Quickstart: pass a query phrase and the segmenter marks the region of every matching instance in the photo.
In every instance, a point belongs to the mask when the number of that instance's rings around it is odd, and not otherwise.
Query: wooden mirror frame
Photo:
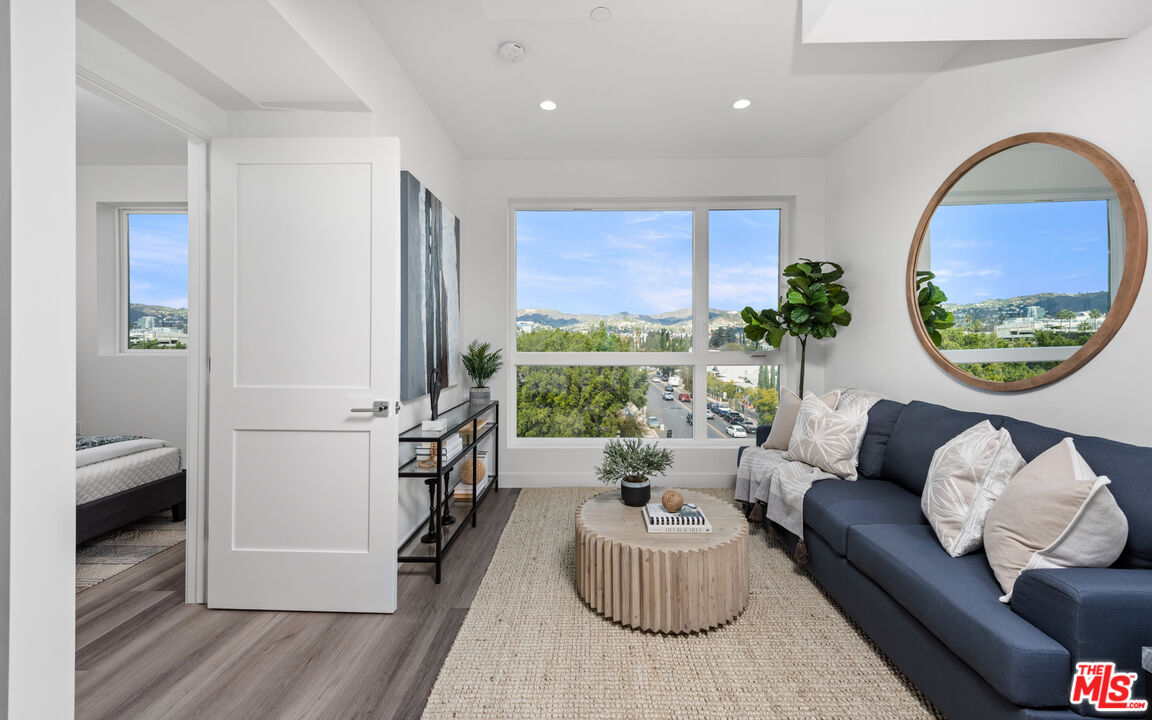
[[[1085,365],[1106,346],[1127,318],[1141,285],[1147,260],[1147,223],[1144,205],[1134,182],[1120,163],[1104,150],[1086,140],[1059,133],[1039,132],[1016,135],[988,146],[971,156],[952,172],[932,197],[923,214],[916,229],[907,264],[906,291],[909,312],[916,335],[932,360],[950,375],[964,383],[981,389],[1002,392],[1029,390],[1055,382],[1069,375]],[[1125,224],[1126,246],[1123,271],[1117,293],[1105,320],[1091,338],[1070,357],[1052,369],[1030,378],[1008,382],[990,381],[968,373],[946,358],[928,335],[920,314],[916,286],[917,261],[931,220],[939,204],[962,177],[984,160],[1005,150],[1029,143],[1041,143],[1070,150],[1090,161],[1104,176],[1115,191],[1122,210]]]

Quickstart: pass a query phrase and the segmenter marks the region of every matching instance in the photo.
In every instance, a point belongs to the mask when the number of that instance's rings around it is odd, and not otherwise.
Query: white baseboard
[[[499,480],[501,487],[516,488],[545,487],[605,487],[601,483],[586,473],[568,472],[501,472]],[[695,473],[671,474],[653,479],[654,488],[670,488],[735,487],[736,472],[728,473]]]

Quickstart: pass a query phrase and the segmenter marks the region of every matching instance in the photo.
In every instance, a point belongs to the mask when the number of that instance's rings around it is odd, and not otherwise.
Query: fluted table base
[[[729,503],[698,493],[683,491],[685,501],[697,504],[714,528],[711,534],[659,534],[646,532],[641,509],[622,505],[617,493],[606,493],[590,499],[577,511],[575,556],[577,589],[583,600],[596,612],[630,627],[666,633],[684,633],[718,627],[739,616],[749,599],[748,537],[747,520]]]

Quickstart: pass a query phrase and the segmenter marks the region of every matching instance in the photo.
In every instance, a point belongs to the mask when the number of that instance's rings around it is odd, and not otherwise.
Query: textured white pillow
[[[1106,486],[1110,482],[1106,476],[1098,477],[1076,450],[1072,438],[1066,439],[1038,456],[1012,479],[988,514],[984,532],[984,543],[989,562],[1005,594],[1000,601],[1009,602],[1016,579],[1023,570],[1042,568],[1083,567],[1108,567],[1120,556],[1127,539],[1129,523]]]
[[[856,480],[856,458],[867,426],[868,414],[852,409],[841,412],[829,408],[825,401],[809,392],[801,403],[787,451],[783,455],[783,459],[802,462],[848,480]]]
[[[985,520],[991,507],[1012,478],[1026,463],[1015,447],[1007,430],[996,430],[989,421],[985,420],[953,438],[935,451],[928,472],[921,503],[922,510],[945,550],[954,558],[977,550],[982,545]]]
[[[768,437],[762,445],[763,449],[787,450],[796,422],[801,403],[801,399],[793,392],[786,388],[781,388],[778,407]],[[841,394],[841,390],[833,390],[819,397],[830,408],[836,408]]]

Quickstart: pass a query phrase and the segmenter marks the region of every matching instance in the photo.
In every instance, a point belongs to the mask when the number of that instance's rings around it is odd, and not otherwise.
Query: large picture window
[[[779,257],[786,202],[692,203],[665,206],[565,208],[521,205],[513,208],[515,299],[513,318],[515,389],[514,419],[517,438],[598,438],[627,436],[706,441],[744,440],[757,424],[771,422],[778,399],[779,353],[745,339],[739,313],[744,306],[776,307],[779,288]]]
[[[121,262],[120,323],[122,330],[121,351],[167,351],[186,350],[188,334],[188,221],[186,208],[121,208],[117,216]]]

